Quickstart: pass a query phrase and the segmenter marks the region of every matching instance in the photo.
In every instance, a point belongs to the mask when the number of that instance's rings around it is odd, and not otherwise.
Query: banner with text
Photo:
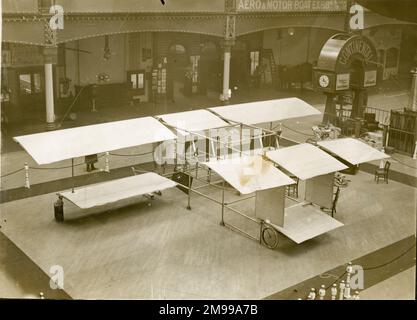
[[[256,12],[261,11],[294,12],[329,12],[346,11],[347,5],[347,0],[237,0],[236,5],[238,12]]]

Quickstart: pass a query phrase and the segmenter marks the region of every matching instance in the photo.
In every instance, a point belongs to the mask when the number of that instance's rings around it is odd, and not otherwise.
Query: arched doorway
[[[352,105],[351,118],[361,118],[363,113],[360,106],[366,105],[367,96],[365,91],[361,90],[363,79],[364,70],[365,70],[363,61],[359,60],[360,59],[356,59],[351,62],[349,69],[350,81],[350,88],[352,91]],[[359,106],[358,108],[354,108],[353,106]]]
[[[189,64],[189,56],[186,49],[182,44],[174,43],[169,47],[168,66],[168,70],[167,72],[169,76],[167,80],[167,96],[174,101],[176,97],[180,97],[184,95],[185,77],[186,72]]]

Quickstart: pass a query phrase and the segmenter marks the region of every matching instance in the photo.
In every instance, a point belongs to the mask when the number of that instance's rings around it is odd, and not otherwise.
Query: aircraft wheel
[[[262,228],[261,235],[262,243],[267,247],[270,249],[274,249],[278,246],[279,240],[279,235],[277,230],[271,226],[263,223]]]

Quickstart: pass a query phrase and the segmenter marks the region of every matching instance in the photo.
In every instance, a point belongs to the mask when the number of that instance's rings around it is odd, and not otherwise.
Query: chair
[[[340,193],[340,188],[338,185],[336,191],[334,194],[333,202],[332,203],[332,207],[330,209],[328,208],[321,207],[320,209],[325,212],[330,212],[332,217],[334,217],[334,215],[336,212],[336,208],[338,200]]]
[[[391,163],[388,161],[387,161],[384,166],[384,168],[379,168],[375,171],[375,175],[374,179],[378,184],[380,178],[383,178],[384,182],[388,183],[389,168],[390,168]]]

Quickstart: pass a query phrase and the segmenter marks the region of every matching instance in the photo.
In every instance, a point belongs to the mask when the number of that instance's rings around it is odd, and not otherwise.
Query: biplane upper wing
[[[321,114],[318,110],[309,104],[302,100],[297,98],[284,98],[286,99],[281,99],[262,101],[225,106],[209,108],[212,111],[219,115],[223,118],[232,121],[249,125],[279,121],[292,118]]]
[[[170,130],[157,120],[151,117],[143,117],[134,119],[98,124],[34,134],[19,136],[14,138],[33,158],[39,165],[48,164],[68,159],[126,148],[141,145],[175,139],[176,135]]]

